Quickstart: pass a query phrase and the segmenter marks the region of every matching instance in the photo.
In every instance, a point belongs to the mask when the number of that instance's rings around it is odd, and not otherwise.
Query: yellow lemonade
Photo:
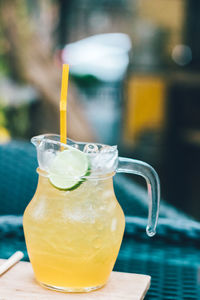
[[[65,191],[59,190],[52,186],[47,177],[40,175],[37,190],[32,200],[29,204],[25,211],[23,221],[26,243],[31,263],[37,280],[43,285],[52,287],[74,291],[90,290],[101,286],[105,284],[114,266],[122,240],[125,224],[125,220],[123,212],[115,197],[113,186],[112,177],[105,179],[89,179],[85,181],[78,187],[70,191]]]

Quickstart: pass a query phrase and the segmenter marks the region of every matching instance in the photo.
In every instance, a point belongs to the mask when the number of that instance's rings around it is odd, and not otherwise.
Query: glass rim
[[[94,145],[99,148],[100,147],[105,147],[106,149],[106,153],[111,153],[117,151],[118,151],[117,146],[118,145],[111,145],[100,143],[92,142],[88,142],[76,141],[72,139],[68,138],[67,139],[67,143],[65,144],[61,142],[60,141],[60,135],[56,134],[51,134],[43,134],[31,137],[31,143],[35,145],[36,147],[39,146],[42,141],[49,142],[56,145],[59,145],[66,148],[67,146],[71,146],[75,148],[78,148],[74,145],[81,146],[90,145]],[[95,151],[91,152],[89,152],[85,154],[95,153]]]

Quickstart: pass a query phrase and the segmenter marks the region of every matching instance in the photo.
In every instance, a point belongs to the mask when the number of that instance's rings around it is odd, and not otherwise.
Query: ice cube
[[[99,152],[98,147],[96,144],[86,144],[83,150],[84,153],[98,153]]]
[[[55,158],[56,154],[55,150],[53,149],[48,149],[44,151],[43,149],[38,151],[38,159],[40,168],[48,172],[49,170],[49,168]]]
[[[103,145],[100,151],[102,153],[110,152],[114,152],[117,148],[117,146],[113,146]]]

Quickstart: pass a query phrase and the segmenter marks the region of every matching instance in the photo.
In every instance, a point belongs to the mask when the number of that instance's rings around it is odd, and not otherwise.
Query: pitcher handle
[[[146,181],[147,185],[149,202],[148,221],[147,225],[146,230],[148,236],[154,236],[156,232],[156,228],[157,224],[159,211],[160,195],[160,184],[158,175],[154,169],[148,164],[144,162],[138,160],[127,158],[119,157],[118,164],[117,173],[127,173],[139,175],[143,177]]]

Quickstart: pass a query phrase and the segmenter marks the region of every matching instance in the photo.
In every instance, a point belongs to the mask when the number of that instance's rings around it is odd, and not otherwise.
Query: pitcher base
[[[42,282],[39,282],[40,285],[48,289],[60,292],[67,293],[85,293],[90,292],[101,288],[105,285],[101,285],[89,287],[84,287],[76,288],[55,286],[46,284]]]

